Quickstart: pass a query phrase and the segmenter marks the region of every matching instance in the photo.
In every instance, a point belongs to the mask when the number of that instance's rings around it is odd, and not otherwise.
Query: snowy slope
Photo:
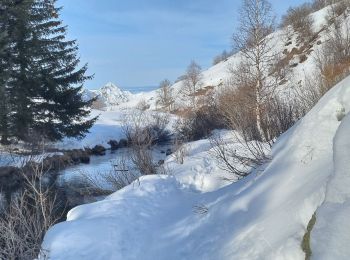
[[[97,121],[92,127],[83,139],[69,138],[65,138],[62,142],[58,142],[55,146],[62,149],[74,149],[87,147],[91,147],[100,144],[108,148],[108,141],[113,140],[118,140],[125,137],[124,136],[122,129],[123,122],[125,115],[129,111],[106,111],[92,110],[91,117],[99,116]]]
[[[292,97],[295,93],[294,87],[300,84],[303,85],[305,80],[305,75],[311,75],[316,66],[315,60],[317,52],[322,46],[326,39],[326,31],[321,31],[327,24],[327,15],[330,7],[326,7],[310,15],[313,21],[313,30],[315,33],[320,32],[318,38],[312,43],[312,47],[294,55],[291,60],[289,70],[286,76],[286,81],[281,83],[277,90],[284,96]],[[219,91],[231,77],[231,70],[237,66],[242,60],[242,54],[238,52],[227,59],[207,69],[203,70],[201,77],[201,88],[214,87],[214,91]],[[294,49],[300,50],[303,44],[299,42],[297,35],[290,27],[286,28],[280,29],[268,36],[271,40],[272,52],[281,58],[285,57],[287,53],[291,53]],[[157,109],[156,98],[157,100],[157,91],[151,91],[133,95],[129,102],[123,103],[120,107],[119,105],[110,109],[118,109],[126,107],[134,107],[142,100],[149,104],[150,109]],[[183,80],[174,83],[171,87],[175,95],[175,107],[180,109],[186,106],[186,99],[181,92],[184,84]],[[302,62],[300,60],[303,55],[307,55],[307,60]],[[320,41],[320,45],[315,43]]]
[[[96,96],[100,96],[100,102],[104,104],[106,110],[117,110],[135,107],[141,102],[147,103],[151,109],[157,109],[157,90],[135,94],[126,91],[122,91],[112,83],[108,83],[107,85],[97,90],[84,90],[83,95],[88,99]],[[325,41],[326,37],[326,32],[322,31],[317,40],[321,42],[320,46],[314,42],[312,49],[303,51],[303,53],[294,55],[290,63],[291,66],[285,82],[279,86],[279,91],[290,98],[294,92],[293,88],[300,83],[303,85],[306,73],[310,75],[315,68],[315,59],[317,51]],[[220,91],[220,89],[231,76],[230,70],[239,64],[242,59],[242,54],[238,52],[227,59],[203,71],[202,73],[201,88],[214,87],[214,91]],[[289,27],[280,29],[268,36],[271,40],[273,53],[283,58],[286,52],[290,53],[294,49],[300,49],[302,44],[297,39],[297,34]],[[310,15],[314,23],[313,28],[314,32],[318,32],[327,25],[327,21],[326,17],[330,7],[326,7]],[[174,91],[175,101],[175,107],[180,108],[186,106],[185,98],[181,92],[184,82],[183,80],[173,84],[171,87]],[[300,63],[300,58],[304,54],[309,58],[305,61]]]
[[[328,185],[325,201],[317,211],[317,221],[312,233],[312,237],[313,259],[323,260],[340,259],[349,259],[350,255],[350,250],[349,246],[350,242],[350,223],[349,221],[350,211],[350,140],[349,136],[350,130],[350,114],[348,114],[343,120],[335,136],[333,150],[334,148],[334,172]]]
[[[338,150],[345,149],[343,143],[344,133],[348,128],[348,116],[340,128],[339,111],[350,112],[350,76],[326,94],[320,101],[300,122],[281,137],[273,148],[273,159],[262,173],[252,175],[241,181],[226,186],[219,183],[214,187],[197,185],[193,186],[193,178],[183,178],[186,173],[193,176],[193,170],[196,166],[197,181],[201,173],[205,177],[210,171],[213,179],[221,174],[207,156],[193,165],[191,157],[184,160],[190,164],[181,166],[181,173],[175,171],[171,176],[149,176],[141,178],[141,184],[131,185],[99,202],[77,207],[68,214],[68,221],[57,225],[50,230],[45,238],[44,247],[53,259],[217,259],[294,259],[305,259],[301,246],[301,241],[311,216],[323,202],[326,196],[327,184],[330,180],[327,196],[330,202],[323,205],[318,213],[326,219],[330,211],[342,203],[344,211],[339,211],[338,222],[330,226],[327,221],[320,222],[320,231],[329,229],[326,243],[336,237],[338,225],[344,224],[343,214],[347,213],[349,193],[336,191],[338,187],[343,187],[342,183],[348,183],[348,160],[339,154]],[[321,234],[314,231],[312,239],[319,252],[330,244],[322,243]],[[201,157],[210,147],[197,143],[190,156]],[[336,173],[334,176],[333,149],[333,140],[336,135],[335,150]]]

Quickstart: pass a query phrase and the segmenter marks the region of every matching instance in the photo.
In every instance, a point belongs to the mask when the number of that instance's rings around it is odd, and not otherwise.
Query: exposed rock
[[[172,154],[173,153],[171,149],[169,149],[171,148],[167,149],[166,154],[166,156],[168,156]]]
[[[88,163],[90,162],[89,153],[87,150],[79,149],[75,149],[64,153],[67,155],[71,158],[71,161],[75,164],[84,163]]]
[[[92,150],[92,154],[95,155],[102,156],[106,154],[106,148],[101,145],[96,145]]]
[[[113,151],[118,149],[119,148],[119,144],[118,141],[114,140],[111,140],[107,143],[111,146],[111,150]]]

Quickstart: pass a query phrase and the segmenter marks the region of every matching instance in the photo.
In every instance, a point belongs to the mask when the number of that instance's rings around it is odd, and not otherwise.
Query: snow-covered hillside
[[[271,40],[270,43],[272,47],[273,54],[282,59],[288,57],[289,64],[287,70],[286,77],[279,82],[278,91],[284,96],[293,97],[296,86],[303,86],[306,74],[311,75],[315,67],[315,59],[318,51],[326,40],[326,32],[324,29],[327,25],[327,21],[326,17],[330,7],[326,7],[310,15],[314,22],[312,30],[319,35],[311,43],[306,43],[307,47],[298,39],[298,35],[291,27],[279,29],[268,36]],[[91,91],[86,91],[86,97],[93,97],[97,95],[101,95],[101,102],[106,106],[108,110],[116,110],[133,107],[137,106],[140,102],[144,102],[148,105],[150,109],[157,109],[157,90],[135,94],[121,90],[110,83],[99,90]],[[214,88],[214,91],[220,91],[221,87],[230,79],[232,68],[234,68],[242,61],[242,53],[238,52],[227,59],[207,69],[203,70],[201,77],[201,88]],[[184,85],[184,81],[180,80],[171,86],[175,95],[175,107],[180,109],[187,105],[181,90]]]
[[[350,243],[346,217],[349,199],[347,190],[349,162],[342,150],[348,149],[348,126],[349,116],[344,117],[342,124],[339,120],[339,110],[345,115],[350,112],[350,76],[326,94],[312,110],[290,130],[279,138],[273,148],[272,159],[263,172],[255,173],[236,183],[230,184],[219,182],[211,182],[210,188],[199,183],[206,183],[207,176],[219,180],[222,174],[205,152],[211,148],[203,141],[192,144],[189,154],[179,171],[175,166],[172,158],[167,159],[175,171],[170,176],[150,176],[142,177],[139,184],[135,183],[99,202],[80,206],[70,211],[66,222],[54,226],[47,234],[44,245],[53,259],[196,259],[306,259],[301,247],[303,235],[313,214],[317,210],[315,229],[312,233],[311,242],[314,259],[348,259],[349,253],[346,245]],[[334,213],[336,209],[336,222],[332,223]],[[334,243],[343,239],[340,247]],[[194,166],[193,158],[198,158]]]
[[[169,175],[146,176],[101,201],[77,207],[70,211],[66,221],[51,228],[45,238],[43,246],[49,257],[56,260],[103,259],[232,259],[301,260],[306,258],[301,245],[309,223],[315,213],[316,222],[311,232],[310,244],[312,252],[312,259],[349,260],[350,228],[347,218],[350,213],[349,173],[350,165],[350,145],[348,136],[350,129],[350,76],[329,91],[307,115],[277,140],[272,149],[270,162],[244,179],[234,183],[225,181],[228,173],[224,172],[211,154],[212,148],[209,140],[187,143],[184,164],[179,164],[171,154],[164,163]],[[288,55],[295,52],[289,59],[290,70],[278,88],[282,95],[292,97],[295,85],[302,85],[306,74],[311,75],[316,66],[314,57],[326,39],[325,31],[327,8],[312,14],[315,32],[319,32],[318,37],[304,50],[292,51],[301,47],[296,35],[290,28],[279,30],[270,35],[274,49],[279,54]],[[110,98],[107,90],[99,92],[107,96],[108,112],[94,110],[94,116],[101,112],[101,117],[86,138],[80,141],[81,145],[93,145],[97,142],[104,144],[110,139],[120,139],[122,133],[121,128],[123,115],[143,101],[153,109],[157,108],[155,91],[129,95],[127,100]],[[220,88],[230,76],[229,68],[238,64],[242,54],[237,53],[226,60],[202,72],[203,87]],[[173,85],[178,106],[184,105],[180,92],[184,81],[179,81]],[[64,140],[63,145],[75,147],[80,144],[71,140]],[[112,93],[117,92],[114,87],[108,86]],[[220,132],[229,138],[231,132]]]

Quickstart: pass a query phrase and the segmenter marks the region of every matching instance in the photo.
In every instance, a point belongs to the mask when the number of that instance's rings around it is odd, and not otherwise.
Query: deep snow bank
[[[300,244],[311,216],[324,200],[328,179],[334,179],[334,185],[339,186],[333,175],[333,139],[340,123],[338,119],[339,111],[348,112],[350,107],[350,76],[326,94],[322,99],[300,122],[281,137],[273,148],[273,159],[262,173],[253,174],[243,180],[225,187],[219,185],[215,191],[211,186],[210,191],[204,190],[200,192],[187,183],[192,178],[184,178],[195,166],[199,169],[195,174],[209,174],[205,169],[212,166],[207,160],[197,161],[198,167],[190,163],[187,169],[182,166],[182,174],[175,173],[171,176],[149,176],[141,178],[141,185],[135,183],[112,195],[103,201],[78,207],[72,210],[68,215],[68,221],[57,225],[50,230],[45,239],[44,248],[48,250],[52,259],[205,259],[305,259]],[[337,202],[348,195],[336,196]],[[317,241],[317,236],[322,235],[315,232],[312,237]],[[211,174],[216,175],[217,168],[213,167]],[[202,147],[197,153],[205,151],[208,147]],[[327,233],[331,238],[336,231]]]
[[[350,213],[350,132],[350,113],[343,120],[338,130],[334,140],[334,172],[327,187],[326,198],[324,203],[317,211],[317,221],[312,233],[312,239],[313,259],[322,260],[330,260],[334,259],[341,260],[346,260],[350,258],[350,223],[349,219]]]

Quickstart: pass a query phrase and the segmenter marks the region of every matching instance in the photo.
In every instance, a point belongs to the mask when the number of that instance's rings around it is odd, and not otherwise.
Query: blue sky
[[[58,5],[63,6],[61,17],[68,28],[68,38],[77,39],[80,47],[79,52],[82,62],[89,62],[89,74],[95,74],[95,78],[85,84],[89,88],[97,88],[111,81],[124,88],[139,86],[156,86],[162,79],[167,78],[173,81],[184,72],[190,61],[194,59],[204,68],[208,68],[211,64],[213,57],[225,49],[230,49],[231,43],[231,36],[235,28],[240,0],[103,0],[58,0]],[[289,6],[305,2],[305,0],[272,0],[271,2],[277,15],[283,13]]]

